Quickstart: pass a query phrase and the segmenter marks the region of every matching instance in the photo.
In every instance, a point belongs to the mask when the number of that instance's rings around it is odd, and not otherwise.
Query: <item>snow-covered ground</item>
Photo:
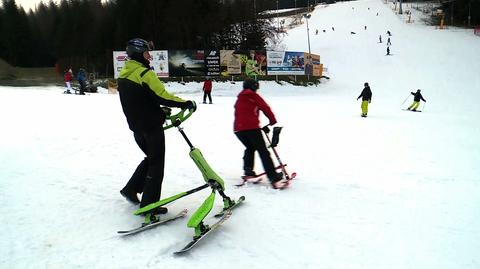
[[[241,174],[243,148],[232,132],[233,105],[241,84],[214,83],[214,105],[199,105],[198,111],[184,125],[185,131],[194,145],[201,149],[211,166],[225,179],[228,195],[233,197],[246,196],[246,201],[219,230],[186,256],[178,257],[171,254],[189,241],[194,232],[186,226],[188,217],[131,237],[120,238],[115,231],[136,227],[143,219],[132,214],[135,209],[118,194],[143,156],[127,127],[117,95],[95,94],[80,96],[60,94],[64,89],[43,87],[23,88],[0,87],[0,239],[0,268],[341,268],[453,268],[480,268],[480,126],[478,118],[480,114],[480,39],[470,31],[459,29],[438,30],[418,23],[408,24],[381,0],[363,0],[339,3],[315,10],[310,20],[311,48],[328,68],[331,79],[315,87],[299,87],[263,82],[260,92],[270,104],[284,128],[278,149],[282,158],[299,176],[290,189],[280,192],[265,185],[234,188]],[[189,148],[177,130],[166,131],[167,159],[162,198],[204,184],[201,175],[188,155]],[[184,208],[192,214],[209,194],[206,190],[181,199],[168,207],[172,214]],[[305,25],[290,31],[284,42],[288,50],[308,51]],[[368,118],[360,118],[360,101],[356,101],[364,82],[370,83],[374,95]],[[183,98],[201,100],[201,85],[193,83],[185,85],[170,83],[168,88]],[[401,111],[413,101],[409,93],[419,88],[427,101],[422,113]],[[379,34],[386,43],[386,30],[392,31],[391,56],[385,56],[387,45],[378,43]],[[217,200],[214,210],[221,209],[221,201]],[[256,171],[263,170],[258,159]]]

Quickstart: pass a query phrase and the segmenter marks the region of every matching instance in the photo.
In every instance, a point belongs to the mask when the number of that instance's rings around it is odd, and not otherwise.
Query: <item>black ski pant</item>
[[[86,82],[84,81],[79,81],[80,87],[79,92],[80,94],[84,94],[84,93],[86,89]]]
[[[244,152],[244,165],[243,169],[246,171],[252,170],[253,172],[254,166],[254,162],[255,152],[258,151],[261,160],[266,173],[269,179],[273,182],[278,180],[276,171],[268,149],[266,145],[260,128],[254,130],[240,131],[235,133],[237,137],[242,143],[246,148]]]
[[[212,103],[212,101],[211,92],[204,92],[203,99],[203,103],[206,103],[207,96],[208,96],[209,102]]]
[[[164,175],[165,155],[165,139],[163,127],[161,126],[147,132],[135,132],[134,137],[137,144],[146,156],[140,163],[125,187],[126,190],[130,190],[139,193],[143,193],[140,207],[143,207],[160,200],[161,190]]]

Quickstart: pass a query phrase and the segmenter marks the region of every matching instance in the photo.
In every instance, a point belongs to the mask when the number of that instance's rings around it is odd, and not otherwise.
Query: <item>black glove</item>
[[[267,135],[270,131],[270,130],[268,126],[269,125],[264,126],[262,129]]]
[[[168,117],[169,115],[170,117],[172,109],[169,107],[161,107],[161,108],[165,113]]]
[[[196,111],[196,109],[197,107],[195,102],[190,100],[188,100],[185,105],[185,108],[191,110]]]

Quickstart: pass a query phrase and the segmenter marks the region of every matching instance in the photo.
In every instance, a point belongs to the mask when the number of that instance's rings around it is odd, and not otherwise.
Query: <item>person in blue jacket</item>
[[[80,85],[80,90],[79,90],[81,95],[82,95],[86,94],[84,93],[86,88],[86,71],[82,68],[80,68],[77,75],[77,79]]]

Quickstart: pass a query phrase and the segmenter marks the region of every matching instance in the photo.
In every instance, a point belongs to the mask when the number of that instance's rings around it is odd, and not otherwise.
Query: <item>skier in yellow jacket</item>
[[[164,84],[160,81],[155,72],[151,70],[150,65],[151,56],[149,51],[153,50],[153,43],[138,38],[128,41],[126,49],[129,59],[121,71],[118,81],[118,87],[121,104],[130,129],[134,134],[135,141],[146,156],[141,162],[126,185],[120,192],[128,201],[134,204],[138,204],[143,207],[160,200],[161,188],[164,175],[165,151],[165,137],[163,127],[166,118],[166,114],[160,105],[172,107],[195,109],[197,105],[192,101],[186,101],[168,92],[165,88]],[[156,212],[150,212],[156,214],[167,213],[167,208],[155,208]],[[144,193],[140,202],[137,193]]]

